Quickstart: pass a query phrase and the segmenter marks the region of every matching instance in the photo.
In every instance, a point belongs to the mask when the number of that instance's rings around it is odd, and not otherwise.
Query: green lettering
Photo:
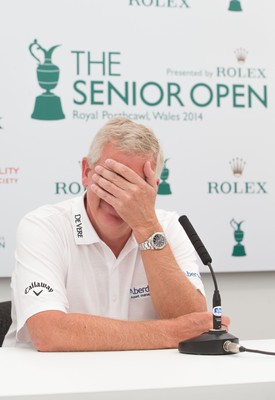
[[[171,106],[171,97],[175,97],[181,106],[184,106],[183,102],[181,100],[178,96],[181,90],[181,87],[176,83],[168,83],[168,106]],[[175,92],[172,92],[172,90],[175,86]]]
[[[207,85],[203,83],[199,83],[192,87],[190,95],[192,102],[199,107],[205,107],[209,105],[212,102],[213,98],[213,93],[211,88]],[[204,103],[200,103],[196,100],[195,99],[194,95],[197,90],[197,89],[205,88],[209,97],[207,101]]]
[[[87,99],[87,97],[85,93],[77,86],[82,85],[86,86],[86,82],[82,80],[77,80],[79,81],[75,81],[73,87],[76,92],[82,96],[82,100],[79,100],[73,99],[73,101],[75,104],[82,105],[86,103]]]
[[[217,105],[219,108],[221,104],[220,103],[220,99],[224,97],[228,97],[227,96],[229,92],[229,89],[227,85],[219,84],[217,86]]]
[[[233,107],[237,108],[239,108],[237,107],[242,108],[246,106],[243,104],[237,104],[237,98],[240,97],[244,97],[244,93],[238,93],[237,89],[243,89],[244,87],[244,85],[233,85]]]
[[[250,109],[252,106],[252,97],[255,96],[267,109],[267,88],[265,84],[263,87],[263,97],[260,97],[260,96],[249,84],[248,89],[248,104]]]
[[[208,193],[212,193],[212,189],[215,190],[216,193],[220,193],[218,191],[218,183],[216,182],[208,182]]]
[[[128,82],[124,82],[124,94],[120,93],[116,87],[110,82],[108,82],[108,104],[111,105],[112,103],[112,92],[115,92],[121,99],[127,106],[128,104]]]
[[[96,86],[99,85],[99,86],[103,85],[103,81],[90,81],[90,91],[91,89],[90,98],[90,104],[93,105],[102,105],[105,103],[102,101],[96,101],[95,99],[95,95],[97,94],[101,94],[105,91],[96,89]]]
[[[163,99],[164,95],[162,87],[157,83],[155,82],[148,82],[142,86],[140,90],[140,96],[144,104],[148,105],[149,106],[155,106],[161,103]],[[149,101],[145,99],[145,90],[151,86],[155,86],[159,91],[159,99],[154,102],[149,102]]]

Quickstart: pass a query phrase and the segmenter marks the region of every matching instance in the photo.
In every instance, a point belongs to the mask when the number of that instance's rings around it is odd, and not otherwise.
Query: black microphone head
[[[186,215],[184,215],[179,217],[179,221],[186,233],[198,254],[200,258],[204,265],[207,265],[212,263],[212,259],[201,240],[200,239],[194,228]]]

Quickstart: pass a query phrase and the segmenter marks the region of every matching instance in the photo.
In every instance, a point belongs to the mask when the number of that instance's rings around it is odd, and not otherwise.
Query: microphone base
[[[218,355],[233,354],[233,353],[225,351],[223,347],[225,341],[230,341],[234,343],[239,343],[239,339],[231,334],[224,330],[215,330],[213,329],[208,332],[201,335],[192,339],[180,342],[178,346],[178,352],[185,354],[208,355]]]

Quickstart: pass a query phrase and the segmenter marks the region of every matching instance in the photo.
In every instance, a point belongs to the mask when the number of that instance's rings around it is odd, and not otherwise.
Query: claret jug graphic
[[[243,10],[242,9],[241,4],[239,0],[231,0],[229,6],[228,10],[231,11],[239,12]]]
[[[164,164],[164,166],[160,176],[161,182],[159,185],[158,190],[158,194],[164,195],[168,195],[172,194],[169,183],[165,181],[168,179],[169,175],[169,170],[166,166],[166,164],[169,159],[165,159]]]
[[[244,232],[240,229],[241,227],[241,225],[244,221],[239,222],[239,223],[234,220],[236,219],[232,219],[230,222],[230,224],[234,230],[234,237],[237,243],[234,247],[233,249],[232,256],[239,257],[246,256],[245,248],[241,243],[244,237]]]
[[[37,74],[38,83],[42,89],[46,91],[36,98],[34,110],[30,118],[41,120],[58,120],[66,118],[62,110],[61,102],[60,98],[51,92],[57,85],[59,78],[59,67],[52,63],[52,56],[55,49],[61,45],[56,45],[52,47],[48,50],[44,49],[35,39],[34,42],[30,44],[29,49],[32,56],[38,61]],[[43,64],[38,56],[41,50],[44,55],[44,60]]]

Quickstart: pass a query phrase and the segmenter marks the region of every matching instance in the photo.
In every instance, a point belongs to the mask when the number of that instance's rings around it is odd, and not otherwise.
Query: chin
[[[105,216],[108,222],[113,225],[127,225],[123,219],[118,215],[111,214],[109,213],[110,214],[105,214]]]
[[[101,211],[104,217],[107,221],[107,222],[117,224],[123,224],[125,223],[123,219],[119,216],[113,207],[107,203],[102,201],[101,206]]]

